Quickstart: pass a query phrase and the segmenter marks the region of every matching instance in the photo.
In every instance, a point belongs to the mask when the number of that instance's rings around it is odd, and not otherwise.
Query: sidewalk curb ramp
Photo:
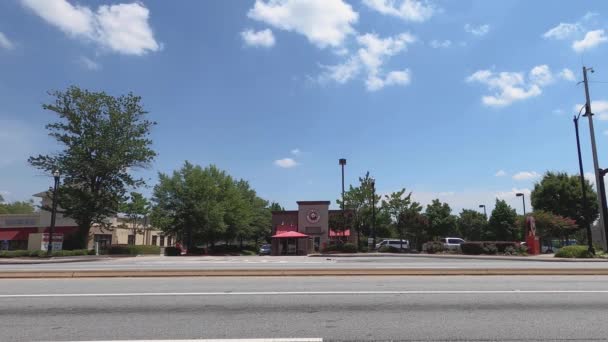
[[[608,275],[608,268],[581,268],[573,269],[539,268],[466,268],[459,269],[447,268],[387,269],[383,268],[376,268],[372,269],[279,269],[275,270],[261,269],[187,270],[168,269],[164,270],[90,270],[64,271],[60,270],[46,271],[0,271],[0,279],[49,278],[112,278],[135,277],[242,277],[253,276],[258,277],[279,276],[505,276],[510,275],[514,276],[549,275]]]

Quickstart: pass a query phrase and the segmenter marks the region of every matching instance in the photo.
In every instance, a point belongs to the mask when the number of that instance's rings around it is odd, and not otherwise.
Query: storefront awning
[[[278,234],[272,236],[272,238],[303,238],[308,237],[308,235],[294,231],[288,231],[290,232],[285,232]]]
[[[330,228],[329,236],[332,237],[348,237],[352,234],[350,234],[350,229],[346,229],[343,231],[339,230],[341,231],[331,230]]]
[[[23,229],[19,230],[15,230],[11,229],[13,230],[0,230],[0,241],[9,240],[9,241],[14,240],[28,240],[28,235],[33,231],[29,230],[25,230]]]

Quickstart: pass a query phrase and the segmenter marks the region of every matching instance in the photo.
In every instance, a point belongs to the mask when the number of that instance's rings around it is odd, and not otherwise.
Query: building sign
[[[62,250],[63,238],[64,238],[63,234],[53,234],[52,251],[58,250]],[[48,250],[49,237],[49,233],[44,233],[42,238],[41,245],[41,250]]]
[[[311,209],[307,212],[306,217],[307,221],[310,223],[314,224],[319,222],[321,217],[319,213],[316,209]]]

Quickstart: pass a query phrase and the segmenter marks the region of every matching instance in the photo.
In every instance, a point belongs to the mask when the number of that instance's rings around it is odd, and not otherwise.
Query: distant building
[[[164,235],[162,231],[148,226],[145,218],[137,223],[134,228],[132,221],[121,215],[107,219],[109,229],[96,225],[90,228],[88,248],[93,249],[97,241],[102,249],[113,245],[145,245],[172,246],[176,243],[174,237]],[[44,210],[30,214],[16,214],[0,215],[0,248],[6,248],[10,250],[27,249],[29,234],[34,233],[48,233],[51,219],[51,212]],[[54,233],[64,235],[64,241],[77,232],[77,226],[74,221],[58,212],[56,218]],[[41,198],[41,206],[46,207],[51,207],[51,200],[46,191],[33,195]]]
[[[340,229],[340,224],[342,217],[342,210],[329,210],[330,201],[298,201],[298,210],[282,211],[272,211],[272,244],[271,255],[302,255],[321,252],[327,246],[338,241],[355,243],[355,239],[350,228]],[[344,215],[351,215],[348,212]]]

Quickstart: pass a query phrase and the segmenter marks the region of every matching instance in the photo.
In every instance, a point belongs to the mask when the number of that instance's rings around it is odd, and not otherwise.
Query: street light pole
[[[487,218],[486,205],[482,204],[478,206],[480,207],[478,208],[483,208],[484,212],[484,215],[487,221]]]
[[[588,250],[591,255],[595,254],[595,252],[592,241],[591,222],[587,222],[587,220],[584,215],[587,213],[588,209],[587,203],[585,182],[583,166],[581,150],[580,143],[578,122],[583,107],[579,112],[578,116],[574,116],[573,122],[574,121],[576,136],[577,147],[579,168],[580,174],[581,187],[582,197],[582,213],[581,217],[585,223],[588,243]]]
[[[372,242],[372,247],[375,248],[376,244],[376,238],[375,219],[375,179],[373,178],[371,179],[372,193]]]
[[[525,240],[527,236],[528,232],[527,233],[526,218],[525,197],[524,193],[516,193],[517,198],[518,197],[522,197],[523,209],[523,221],[524,227],[523,232],[524,230],[523,239],[524,240]]]
[[[586,101],[585,106],[585,113],[583,116],[588,116],[593,160],[594,162],[594,169],[596,180],[596,184],[599,186],[601,180],[599,163],[598,158],[594,130],[591,107],[591,103],[588,84],[587,71],[593,72],[593,68],[587,68],[583,65],[583,79],[585,90]],[[606,219],[604,211],[601,209],[606,207],[606,201],[605,197],[601,195],[601,191],[597,191],[599,207],[600,209],[599,222],[599,226],[606,230]],[[605,236],[605,247],[608,251],[608,236]]]
[[[53,234],[55,226],[57,206],[57,191],[60,178],[60,174],[58,170],[53,171],[54,183],[52,198],[51,220],[49,229],[47,249],[47,255],[50,256],[52,255],[53,245]]]
[[[342,223],[342,231],[344,232],[346,228],[345,204],[344,201],[345,192],[344,177],[344,171],[346,163],[346,159],[345,158],[341,158],[340,160],[339,158],[339,165],[341,166],[342,194]]]

